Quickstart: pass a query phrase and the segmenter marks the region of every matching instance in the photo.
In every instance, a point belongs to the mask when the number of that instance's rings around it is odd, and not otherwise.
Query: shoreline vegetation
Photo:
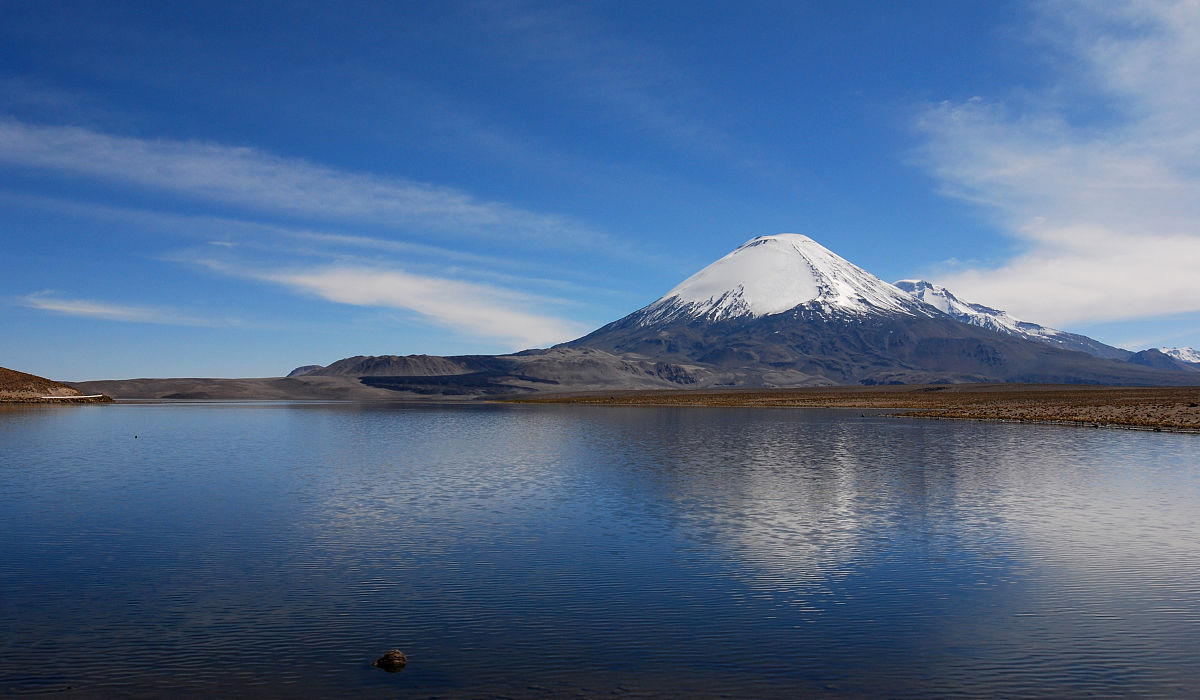
[[[894,415],[905,417],[1054,424],[1176,432],[1200,433],[1200,387],[1125,387],[1078,385],[984,384],[950,384],[944,385],[853,386],[768,389],[695,390],[648,392],[589,392],[510,399],[512,403],[556,403],[621,406],[788,407],[803,408],[888,409],[900,411]]]

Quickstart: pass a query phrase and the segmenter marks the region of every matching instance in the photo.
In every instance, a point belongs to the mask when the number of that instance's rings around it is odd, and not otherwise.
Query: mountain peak
[[[970,323],[984,327],[990,327],[994,330],[1013,329],[1025,322],[1010,316],[1007,312],[982,305],[961,300],[945,287],[925,280],[917,279],[896,280],[893,285],[925,303],[935,307],[940,311]],[[1053,329],[1044,329],[1053,333],[1058,333]]]
[[[807,236],[795,232],[755,237],[685,280],[644,310],[643,325],[678,318],[701,318],[717,321],[741,317],[762,317],[785,312],[802,305],[810,305],[824,311],[838,311],[856,313],[919,313],[911,297],[832,252]]]
[[[758,236],[749,240],[741,246],[739,248],[771,242],[780,242],[791,243],[796,245],[815,244],[819,246],[816,241],[807,235],[796,233],[780,233],[778,234],[766,235]]]
[[[1163,347],[1158,350],[1166,355],[1181,361],[1193,364],[1200,364],[1200,351],[1190,347]]]

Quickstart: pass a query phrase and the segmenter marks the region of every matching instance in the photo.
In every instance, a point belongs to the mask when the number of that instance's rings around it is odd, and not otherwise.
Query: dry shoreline
[[[114,403],[113,399],[104,395],[72,396],[23,396],[0,392],[0,405],[60,405],[99,404]]]
[[[518,403],[561,403],[622,406],[682,406],[783,407],[900,409],[900,416],[930,418],[1039,423],[1179,432],[1200,432],[1200,387],[1128,387],[1059,385],[985,384],[957,384],[945,385],[856,386],[779,389],[745,389],[644,392],[593,392],[513,399]]]
[[[0,404],[54,404],[109,403],[113,400],[104,394],[86,395],[82,392],[65,384],[35,375],[0,367]]]

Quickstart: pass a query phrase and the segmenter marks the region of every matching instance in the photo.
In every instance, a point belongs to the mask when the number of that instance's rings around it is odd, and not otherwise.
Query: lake
[[[512,697],[1080,696],[1090,694],[1180,697],[1200,693],[1200,436],[1047,426],[916,420],[839,410],[263,403],[185,403],[0,408],[0,695],[55,693],[63,696]],[[409,655],[405,670],[388,674],[369,663],[392,647]]]

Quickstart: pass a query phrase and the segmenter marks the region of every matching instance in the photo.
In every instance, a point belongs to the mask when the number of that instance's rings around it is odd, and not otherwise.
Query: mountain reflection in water
[[[600,696],[980,695],[1189,694],[1200,688],[1200,530],[1200,473],[1194,436],[1023,425],[916,421],[850,411],[550,406],[405,406],[338,404],[179,404],[28,408],[0,413],[0,630],[0,695],[56,690],[71,695],[462,696]],[[369,664],[390,647],[404,650],[410,662],[402,673],[385,674]]]

